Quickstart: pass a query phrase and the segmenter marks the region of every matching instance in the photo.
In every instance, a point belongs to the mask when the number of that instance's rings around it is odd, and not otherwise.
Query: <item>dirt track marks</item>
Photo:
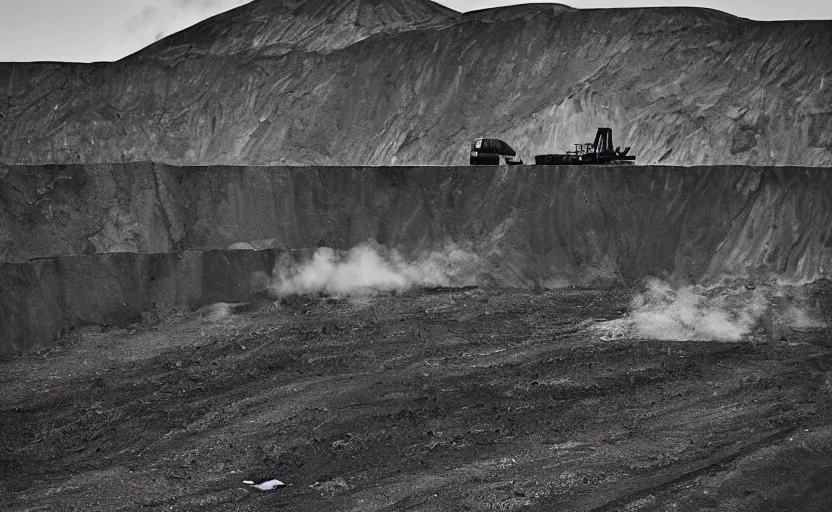
[[[298,510],[603,510],[671,507],[689,511],[733,502],[756,510],[795,494],[786,487],[756,485],[763,467],[773,475],[799,470],[814,477],[800,492],[823,504],[831,492],[814,468],[831,462],[824,426],[830,424],[830,350],[822,346],[828,331],[798,332],[792,341],[771,343],[763,335],[740,343],[674,342],[638,340],[601,341],[582,328],[593,318],[613,318],[627,307],[627,292],[549,292],[468,290],[464,292],[417,293],[352,300],[305,298],[212,323],[195,314],[175,322],[78,336],[49,351],[0,360],[4,390],[0,412],[4,430],[2,486],[12,508],[48,506],[59,501],[72,509],[104,510],[143,505],[151,508],[256,510],[279,508]],[[290,485],[274,493],[254,493],[240,484],[243,479],[279,478]]]

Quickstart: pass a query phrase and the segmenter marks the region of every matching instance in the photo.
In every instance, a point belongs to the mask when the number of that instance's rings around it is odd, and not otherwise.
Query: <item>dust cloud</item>
[[[750,286],[734,283],[723,283],[707,287],[696,285],[675,288],[663,281],[654,279],[647,282],[646,289],[632,298],[628,315],[622,318],[598,324],[594,327],[603,334],[601,339],[636,338],[681,341],[739,341],[758,328],[764,329],[771,336],[779,335],[785,329],[799,329],[823,327],[824,323],[816,319],[806,306],[804,297],[799,289],[779,286]]]
[[[445,286],[475,286],[480,265],[480,258],[473,253],[451,243],[440,250],[425,253],[409,261],[396,250],[390,250],[379,244],[366,243],[344,252],[325,247],[317,249],[310,259],[299,263],[287,257],[277,262],[269,289],[275,297],[320,293],[335,295],[366,295],[382,292],[403,291],[416,287]]]

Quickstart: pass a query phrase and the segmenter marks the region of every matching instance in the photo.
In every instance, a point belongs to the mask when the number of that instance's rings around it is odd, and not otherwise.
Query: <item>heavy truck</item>
[[[580,143],[574,144],[576,150],[558,154],[544,154],[535,156],[535,165],[634,165],[637,156],[629,154],[631,148],[627,147],[623,150],[619,147],[614,147],[612,129],[602,127],[597,130],[595,140],[590,143]],[[522,165],[522,160],[517,157],[515,151],[506,143],[498,139],[478,138],[472,143],[470,161],[470,165],[499,165],[501,156],[510,165]]]
[[[517,156],[515,150],[502,140],[490,138],[477,138],[471,143],[470,160],[470,165],[500,165],[500,159],[503,158],[507,165],[521,165],[524,163]]]

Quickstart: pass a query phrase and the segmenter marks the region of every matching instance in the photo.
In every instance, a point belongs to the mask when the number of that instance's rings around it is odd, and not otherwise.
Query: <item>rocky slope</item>
[[[145,54],[176,60],[187,56],[200,55],[225,56],[240,54],[256,54],[262,56],[278,56],[296,49],[325,52],[341,49],[379,32],[405,30],[459,16],[457,12],[432,2],[421,0],[349,0],[336,2],[285,0],[260,0],[226,12],[158,42],[145,50]]]
[[[627,294],[615,292],[470,291],[410,293],[358,301],[304,298],[270,311],[222,316],[213,310],[164,323],[73,333],[56,346],[32,354],[0,357],[0,424],[3,434],[0,456],[0,490],[7,510],[175,510],[294,511],[430,512],[460,510],[733,512],[737,510],[827,512],[832,504],[832,414],[830,329],[813,329],[773,342],[758,334],[740,343],[680,342],[633,339],[599,340],[597,334],[583,327],[588,319],[616,317],[628,304]],[[272,492],[259,492],[241,481],[279,478],[288,485]],[[829,289],[817,298],[832,312]]]
[[[0,64],[0,162],[13,163],[154,161],[181,164],[326,164],[330,165],[449,164],[466,162],[467,143],[478,135],[506,138],[528,160],[536,153],[561,150],[592,137],[596,126],[612,126],[617,144],[633,147],[641,162],[671,164],[831,165],[832,157],[832,21],[762,23],[736,18],[716,11],[688,8],[574,10],[556,5],[526,5],[457,15],[426,0],[280,1],[259,0],[170,37],[120,62],[90,65],[43,63]]]
[[[365,168],[174,167],[158,164],[15,167],[7,168],[0,182],[0,243],[5,261],[18,262],[50,256],[122,252],[153,253],[183,250],[217,250],[243,242],[257,248],[300,249],[326,246],[346,250],[371,239],[412,257],[454,244],[480,256],[486,279],[507,286],[601,285],[634,282],[648,275],[702,283],[726,275],[806,281],[825,276],[832,267],[832,174],[827,169],[728,167],[489,167],[480,169],[423,167]]]

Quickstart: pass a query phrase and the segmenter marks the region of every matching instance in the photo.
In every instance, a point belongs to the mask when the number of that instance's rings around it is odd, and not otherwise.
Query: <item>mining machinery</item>
[[[544,154],[535,156],[535,164],[540,165],[631,165],[635,163],[636,156],[629,154],[631,148],[627,147],[623,150],[619,147],[614,147],[611,128],[599,128],[593,143],[580,143],[574,144],[575,150],[560,154]]]
[[[478,138],[471,144],[470,159],[470,165],[500,165],[500,160],[502,157],[507,165],[521,165],[524,163],[517,156],[515,151],[508,144],[501,140],[490,138]]]

